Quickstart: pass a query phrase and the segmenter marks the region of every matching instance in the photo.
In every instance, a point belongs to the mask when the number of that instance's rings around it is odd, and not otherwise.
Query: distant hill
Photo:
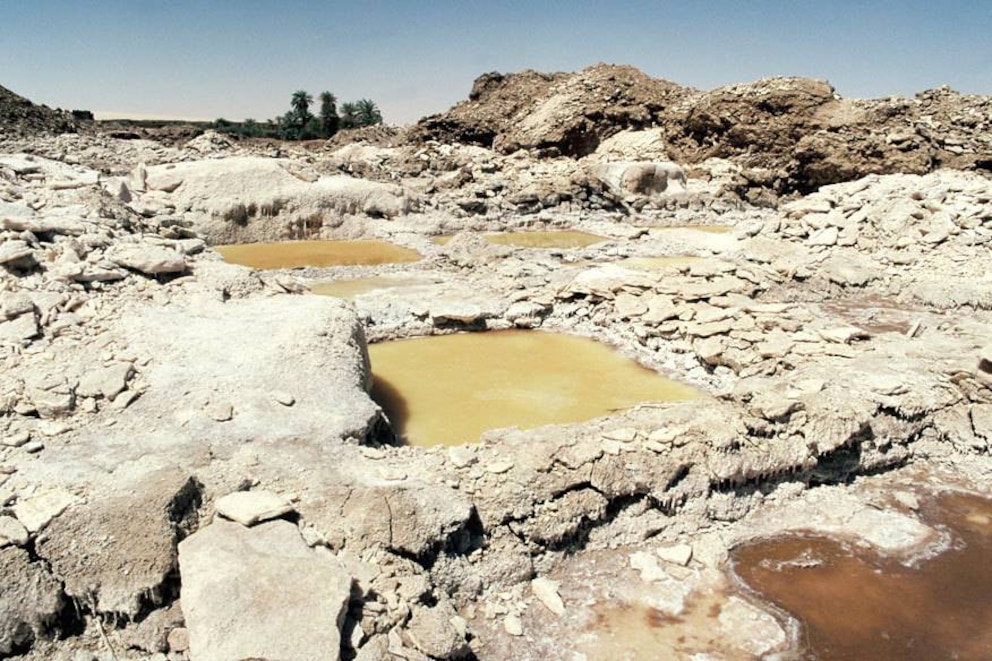
[[[69,114],[54,110],[46,106],[34,104],[29,100],[16,94],[4,87],[0,86],[0,135],[7,136],[24,136],[42,133],[59,133],[72,132],[76,131],[76,125]]]

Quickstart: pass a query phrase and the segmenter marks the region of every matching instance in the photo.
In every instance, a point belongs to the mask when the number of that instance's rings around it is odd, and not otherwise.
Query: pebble
[[[44,445],[41,441],[35,440],[24,445],[23,447],[25,451],[32,454],[40,452],[44,449]]]
[[[294,396],[288,392],[280,390],[275,390],[271,394],[275,401],[284,406],[289,407],[293,406],[296,401]]]

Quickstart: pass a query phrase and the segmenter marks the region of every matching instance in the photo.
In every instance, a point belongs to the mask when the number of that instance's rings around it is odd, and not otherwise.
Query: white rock
[[[215,661],[235,661],[252,658],[277,659],[281,661],[338,660],[341,646],[341,628],[351,593],[352,579],[328,551],[308,548],[295,525],[283,520],[271,521],[249,528],[219,519],[180,542],[179,561],[182,586],[180,602],[189,634],[189,658]]]
[[[294,511],[294,507],[284,498],[272,492],[266,490],[237,491],[218,499],[215,505],[216,511],[222,516],[246,526],[251,526],[260,522],[281,517],[286,514]]]
[[[687,544],[679,544],[671,546],[656,548],[656,554],[663,560],[670,563],[682,566],[686,566],[692,558],[693,552],[692,546]]]
[[[225,422],[231,420],[234,414],[232,405],[225,403],[215,403],[208,405],[206,412],[209,418],[218,422]]]
[[[272,392],[273,398],[279,403],[286,407],[292,406],[295,402],[295,397],[291,393],[284,391],[278,390]]]
[[[15,516],[29,532],[36,533],[43,529],[56,517],[65,511],[71,505],[80,502],[80,498],[63,489],[56,489],[18,502],[13,508]]]
[[[28,443],[31,438],[30,433],[26,431],[20,432],[4,438],[0,441],[0,445],[11,447],[20,447]]]
[[[519,617],[513,614],[507,614],[503,621],[504,630],[510,635],[519,637],[523,635],[523,628],[522,623]]]
[[[543,577],[532,579],[531,584],[532,592],[539,601],[553,613],[560,617],[564,615],[565,611],[565,606],[559,594],[559,583],[550,579]]]
[[[117,265],[150,275],[173,273],[180,273],[186,270],[187,266],[183,255],[175,250],[161,246],[142,244],[119,244],[107,251],[106,257]]]
[[[29,535],[28,531],[23,524],[16,519],[10,516],[0,516],[0,548],[11,545],[22,546],[27,543],[29,539]]]

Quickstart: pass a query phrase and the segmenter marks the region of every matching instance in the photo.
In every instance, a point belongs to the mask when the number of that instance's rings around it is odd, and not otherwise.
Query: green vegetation
[[[342,102],[339,112],[336,96],[327,90],[319,94],[319,114],[315,116],[310,110],[315,98],[305,90],[298,90],[292,94],[289,110],[282,116],[260,123],[251,118],[240,123],[218,118],[211,127],[219,132],[244,137],[262,137],[295,140],[328,139],[343,130],[381,124],[383,120],[381,112],[374,101],[364,98],[354,102]]]

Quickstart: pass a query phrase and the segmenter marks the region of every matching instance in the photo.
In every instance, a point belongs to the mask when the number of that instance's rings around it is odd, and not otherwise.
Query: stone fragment
[[[61,585],[41,562],[32,562],[28,553],[21,548],[10,547],[0,549],[0,610],[0,655],[7,655],[18,649],[27,648],[37,641],[52,634],[63,605]]]
[[[604,439],[617,441],[623,443],[630,443],[636,440],[638,436],[638,431],[633,428],[619,428],[603,432],[602,436]]]
[[[189,648],[189,631],[184,627],[177,627],[169,632],[167,639],[167,643],[170,651],[179,653],[186,652]]]
[[[271,393],[276,402],[284,406],[289,407],[295,405],[295,398],[290,392],[278,390]]]
[[[443,300],[431,305],[430,312],[431,319],[434,324],[456,323],[468,325],[483,321],[492,316],[490,312],[484,310],[477,304],[462,301],[450,300]]]
[[[685,331],[687,335],[696,337],[707,338],[716,335],[720,335],[728,333],[733,329],[733,321],[729,319],[725,320],[707,323],[691,323],[687,325]]]
[[[486,471],[493,474],[499,474],[506,473],[514,467],[514,462],[507,460],[498,460],[485,466]]]
[[[34,314],[23,314],[10,321],[0,321],[0,343],[20,343],[33,338],[39,334],[39,328]]]
[[[189,635],[189,658],[216,661],[239,661],[245,659],[278,659],[282,661],[336,660],[340,658],[342,625],[351,593],[352,579],[326,549],[315,550],[308,547],[294,524],[281,520],[269,521],[250,528],[220,518],[179,544],[179,560],[182,583],[181,603]]]
[[[693,549],[691,545],[685,544],[677,544],[671,546],[661,547],[655,550],[658,557],[667,562],[682,566],[687,566],[693,555]]]
[[[465,468],[473,464],[477,461],[477,457],[474,451],[470,448],[463,446],[452,446],[447,449],[447,455],[452,464],[457,468]]]
[[[34,251],[27,242],[19,240],[8,240],[0,243],[0,265],[5,264],[14,264],[28,259],[32,264],[35,260],[33,258]]]
[[[0,548],[8,546],[23,546],[29,541],[29,534],[26,528],[16,519],[10,516],[0,516]]]
[[[648,311],[647,305],[642,301],[640,297],[624,292],[622,292],[616,295],[615,304],[615,310],[617,315],[622,319],[629,319],[643,315]]]
[[[432,658],[441,659],[451,659],[464,657],[469,650],[465,638],[452,623],[452,619],[456,617],[456,613],[448,601],[445,600],[433,607],[417,607],[413,610],[410,620],[406,626],[406,632],[415,648]]]
[[[28,443],[31,439],[30,433],[26,431],[24,431],[5,437],[0,441],[0,445],[11,447],[20,447]]]
[[[78,504],[82,500],[70,492],[62,489],[55,489],[18,502],[13,508],[14,514],[30,533],[36,533],[43,529],[56,517],[60,515],[71,505]]]
[[[516,615],[511,613],[505,616],[503,622],[504,630],[510,635],[518,637],[523,635],[523,627],[520,618]]]
[[[237,491],[220,498],[215,505],[215,509],[221,516],[246,526],[251,526],[257,523],[281,517],[294,511],[292,504],[282,497],[270,491],[264,490]]]
[[[141,244],[118,244],[106,252],[106,257],[115,264],[148,275],[154,275],[172,273],[180,273],[186,270],[187,266],[183,255],[175,250],[161,246]]]
[[[656,558],[652,555],[646,552],[639,551],[631,554],[629,558],[631,567],[640,573],[641,580],[648,583],[666,580],[668,577],[667,573],[659,566]]]
[[[825,329],[819,329],[817,332],[823,339],[829,342],[843,344],[849,343],[856,339],[861,339],[866,337],[867,335],[863,329],[853,326],[839,326]]]
[[[539,577],[531,580],[531,588],[534,595],[546,608],[560,618],[565,614],[565,606],[559,594],[559,583],[545,577]]]
[[[812,246],[833,246],[837,243],[839,235],[839,231],[837,227],[833,226],[829,226],[815,231],[809,236],[808,243]]]
[[[647,304],[647,311],[641,316],[640,320],[648,324],[656,325],[670,319],[678,317],[679,311],[678,307],[669,297],[661,295],[657,295],[650,298]]]
[[[218,422],[223,422],[230,421],[233,417],[234,413],[233,408],[229,403],[213,403],[207,406],[206,412],[207,416],[211,419]]]
[[[134,372],[133,366],[126,362],[119,362],[110,366],[89,370],[82,376],[76,389],[76,394],[86,397],[94,397],[101,396],[107,399],[112,399],[126,389],[128,380]]]

